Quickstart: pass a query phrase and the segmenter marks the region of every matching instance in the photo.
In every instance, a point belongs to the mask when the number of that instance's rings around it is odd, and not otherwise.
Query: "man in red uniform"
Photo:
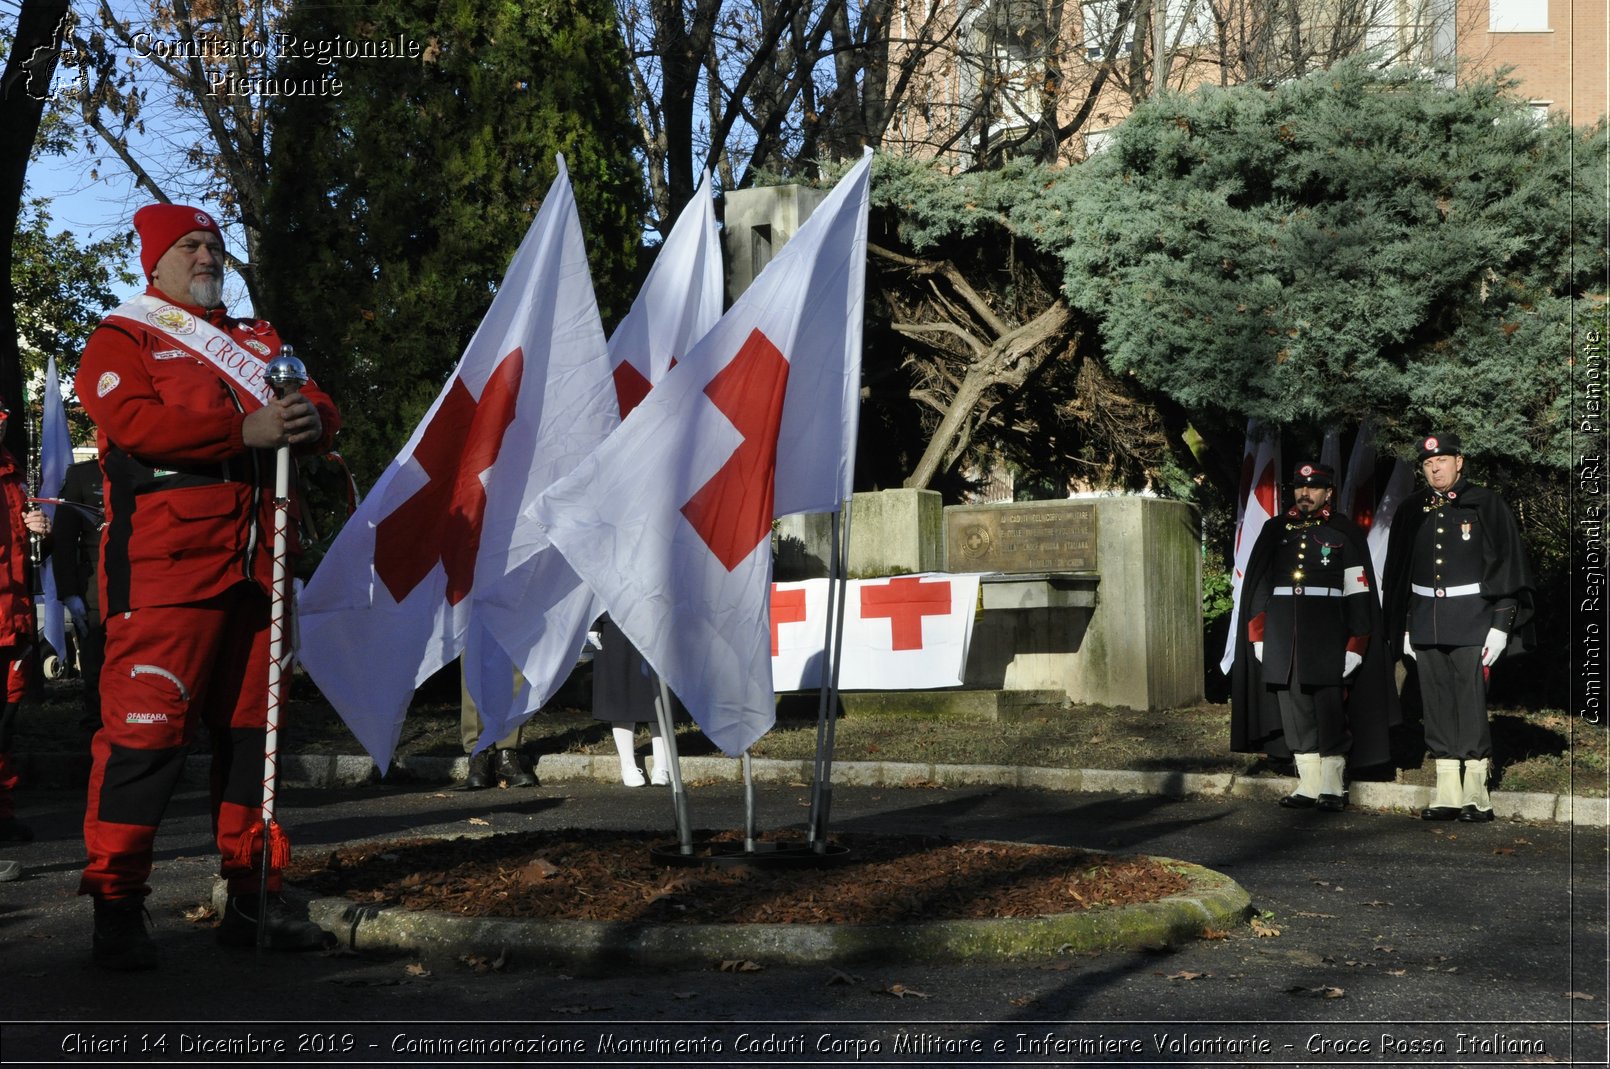
[[[32,830],[16,819],[13,792],[19,780],[12,753],[18,708],[34,679],[36,622],[29,578],[29,533],[46,536],[51,528],[43,512],[29,508],[23,470],[9,450],[0,445],[0,672],[4,673],[4,704],[0,708],[0,842],[25,842],[32,839]],[[22,866],[15,861],[0,861],[0,882],[20,877]],[[0,400],[0,439],[10,413]]]
[[[94,961],[122,971],[156,967],[157,949],[144,923],[155,831],[201,723],[210,737],[213,821],[230,898],[217,934],[224,945],[255,945],[259,894],[266,878],[271,910],[263,922],[272,949],[305,949],[323,945],[323,931],[290,913],[279,897],[280,873],[260,871],[261,806],[269,646],[274,450],[286,444],[305,452],[327,448],[339,425],[338,409],[314,383],[276,399],[265,380],[267,364],[282,348],[277,331],[265,321],[232,318],[221,305],[224,246],[218,224],[204,211],[176,205],[151,205],[134,214],[149,288],[103,320],[87,344],[76,379],[77,394],[96,426],[106,505],[100,589],[106,632],[101,688],[103,725],[94,737],[85,830],[87,861],[79,891],[95,898]]]

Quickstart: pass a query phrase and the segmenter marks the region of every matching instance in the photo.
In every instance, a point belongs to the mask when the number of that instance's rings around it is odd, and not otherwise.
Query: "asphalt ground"
[[[574,968],[508,954],[271,954],[218,948],[209,929],[183,915],[211,898],[215,869],[203,791],[187,788],[175,797],[159,835],[150,911],[165,963],[156,973],[110,974],[89,964],[90,902],[75,895],[81,860],[82,791],[23,791],[18,801],[37,841],[0,850],[28,868],[22,880],[0,885],[0,939],[6,976],[0,1064],[216,1064],[937,1065],[1385,1065],[1606,1064],[1608,842],[1604,828],[1505,819],[1487,825],[1427,824],[1404,813],[1355,809],[1336,816],[1284,810],[1265,799],[1061,792],[992,787],[918,788],[837,787],[832,794],[832,830],[909,832],[1066,845],[1187,860],[1225,874],[1249,891],[1258,923],[1163,950],[1057,954],[1040,960],[917,966],[875,961],[799,967],[716,962],[692,954],[682,969]],[[662,829],[674,839],[668,791],[583,782],[468,793],[434,784],[283,790],[279,813],[300,852],[365,840],[571,827]],[[694,827],[741,828],[744,810],[740,786],[694,786],[689,803]],[[801,826],[810,795],[804,786],[760,785],[756,810],[760,829]]]

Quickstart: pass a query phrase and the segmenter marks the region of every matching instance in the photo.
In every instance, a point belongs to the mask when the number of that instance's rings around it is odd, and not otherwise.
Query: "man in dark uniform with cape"
[[[1436,763],[1437,784],[1433,804],[1421,812],[1422,819],[1485,822],[1494,819],[1488,788],[1492,743],[1486,700],[1488,671],[1501,655],[1522,653],[1532,645],[1534,579],[1513,513],[1499,495],[1466,479],[1461,443],[1457,435],[1443,434],[1422,438],[1418,455],[1427,490],[1403,503],[1395,515],[1388,546],[1386,608],[1394,649],[1417,661],[1426,745]]]
[[[1334,472],[1325,465],[1305,461],[1294,473],[1294,503],[1283,515],[1265,524],[1251,554],[1242,588],[1236,651],[1232,672],[1231,750],[1293,757],[1300,779],[1297,791],[1281,800],[1282,806],[1336,812],[1345,808],[1344,768],[1382,764],[1390,759],[1389,727],[1400,720],[1391,673],[1392,661],[1374,572],[1364,533],[1355,523],[1333,510]]]

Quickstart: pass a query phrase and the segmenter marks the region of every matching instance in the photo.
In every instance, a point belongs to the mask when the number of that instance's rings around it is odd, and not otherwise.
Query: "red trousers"
[[[230,893],[245,894],[259,890],[258,860],[245,846],[261,823],[269,645],[269,598],[257,585],[244,581],[212,599],[189,605],[148,607],[112,616],[106,622],[105,660],[101,675],[102,727],[95,735],[84,829],[87,858],[79,893],[113,897],[148,894],[155,833],[200,727],[205,726],[211,749],[210,790],[214,831]],[[270,890],[279,890],[279,872],[269,873]]]
[[[15,813],[14,791],[19,781],[17,763],[12,756],[13,740],[19,703],[26,697],[34,682],[34,669],[38,664],[33,645],[25,644],[17,646],[0,646],[0,669],[5,675],[4,709],[0,711],[0,819],[12,817]]]

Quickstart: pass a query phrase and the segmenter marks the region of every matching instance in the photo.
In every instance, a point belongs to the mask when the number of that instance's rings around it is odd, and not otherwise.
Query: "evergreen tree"
[[[1571,427],[1565,405],[1572,370],[1571,317],[1587,310],[1606,275],[1606,203],[1593,184],[1606,173],[1606,128],[1577,130],[1561,122],[1542,122],[1501,83],[1485,82],[1451,90],[1351,63],[1267,90],[1254,86],[1159,97],[1141,108],[1121,129],[1110,152],[1025,195],[1011,209],[1019,228],[1061,249],[1067,298],[1098,320],[1109,366],[1133,374],[1204,422],[1238,429],[1247,417],[1317,431],[1374,416],[1389,445],[1400,448],[1430,428],[1459,433],[1481,455],[1564,468],[1569,463]]]
[[[383,8],[298,4],[282,28],[302,41],[388,44],[401,58],[288,59],[276,74],[285,82],[329,80],[327,93],[282,95],[271,108],[270,172],[261,259],[266,314],[303,353],[311,371],[344,409],[345,425],[339,447],[366,488],[397,452],[444,382],[478,323],[556,173],[555,153],[563,153],[574,185],[594,279],[606,318],[628,306],[639,237],[642,190],[623,71],[625,57],[608,0],[529,0],[489,5],[462,0],[406,0]]]

